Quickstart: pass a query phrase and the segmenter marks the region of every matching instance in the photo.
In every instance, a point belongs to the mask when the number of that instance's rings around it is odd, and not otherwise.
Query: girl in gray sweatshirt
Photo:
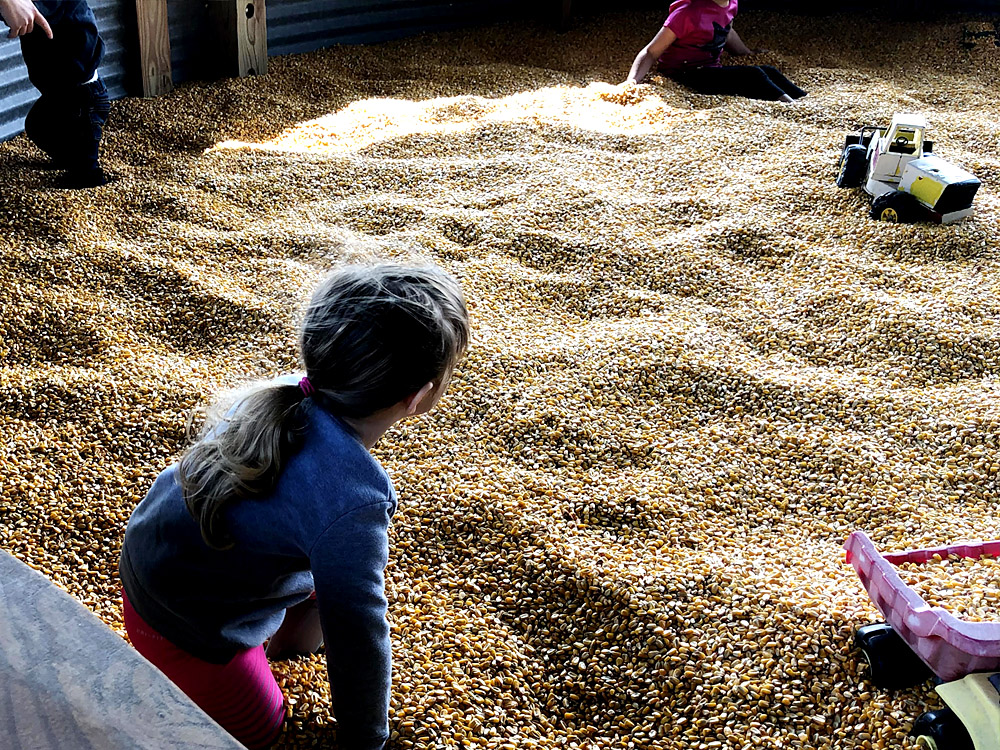
[[[469,339],[468,315],[458,283],[438,269],[386,265],[348,268],[332,275],[316,291],[306,313],[299,341],[306,377],[283,377],[251,388],[217,410],[196,445],[159,476],[128,522],[120,561],[125,626],[133,645],[247,748],[268,748],[280,732],[285,716],[283,696],[267,664],[267,656],[316,650],[324,641],[339,745],[347,750],[378,750],[387,742],[391,659],[384,577],[388,556],[388,525],[398,503],[390,479],[369,451],[394,422],[429,411],[441,397]]]

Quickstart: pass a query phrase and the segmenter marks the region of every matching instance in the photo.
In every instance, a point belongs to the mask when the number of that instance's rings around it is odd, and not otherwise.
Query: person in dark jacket
[[[30,140],[48,155],[55,167],[65,170],[62,186],[73,188],[93,187],[106,184],[107,178],[99,163],[99,145],[110,108],[108,92],[98,73],[104,50],[94,14],[85,0],[0,0],[0,15],[10,29],[9,38],[19,38],[30,81],[42,94],[27,113],[25,131]]]

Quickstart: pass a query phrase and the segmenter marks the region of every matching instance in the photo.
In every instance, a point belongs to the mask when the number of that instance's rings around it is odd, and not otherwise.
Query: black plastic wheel
[[[910,734],[917,738],[917,746],[926,750],[975,750],[974,744],[967,730],[951,709],[942,709],[924,713],[915,721]]]
[[[877,220],[895,223],[912,223],[918,220],[921,214],[921,206],[914,196],[897,190],[877,197],[872,204],[871,217]]]
[[[896,632],[891,626],[885,623],[877,623],[860,627],[855,634],[855,644],[862,652],[871,668],[869,678],[876,687],[889,690],[910,688],[931,678],[933,673]]]
[[[836,182],[839,188],[853,188],[861,186],[867,171],[867,149],[864,145],[848,145],[842,152],[839,171]]]

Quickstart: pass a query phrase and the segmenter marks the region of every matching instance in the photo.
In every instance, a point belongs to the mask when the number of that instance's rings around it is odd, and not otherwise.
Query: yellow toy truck
[[[847,136],[840,158],[836,183],[841,188],[861,187],[873,197],[871,217],[882,221],[906,223],[927,219],[946,225],[971,216],[973,200],[981,182],[971,173],[932,154],[932,142],[925,140],[926,120],[921,114],[896,114],[887,129],[871,126],[862,127],[859,134]]]

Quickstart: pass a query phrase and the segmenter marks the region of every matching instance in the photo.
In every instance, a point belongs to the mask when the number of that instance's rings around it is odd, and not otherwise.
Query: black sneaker
[[[110,100],[104,83],[100,79],[63,92],[45,94],[34,103],[25,120],[25,133],[31,141],[50,157],[55,167],[89,175],[89,179],[95,179],[93,173],[100,170],[98,159],[100,142],[110,110]]]
[[[95,168],[87,170],[69,170],[63,175],[57,179],[56,183],[57,187],[64,189],[84,189],[102,186],[111,182],[115,179],[102,170],[99,166]]]

